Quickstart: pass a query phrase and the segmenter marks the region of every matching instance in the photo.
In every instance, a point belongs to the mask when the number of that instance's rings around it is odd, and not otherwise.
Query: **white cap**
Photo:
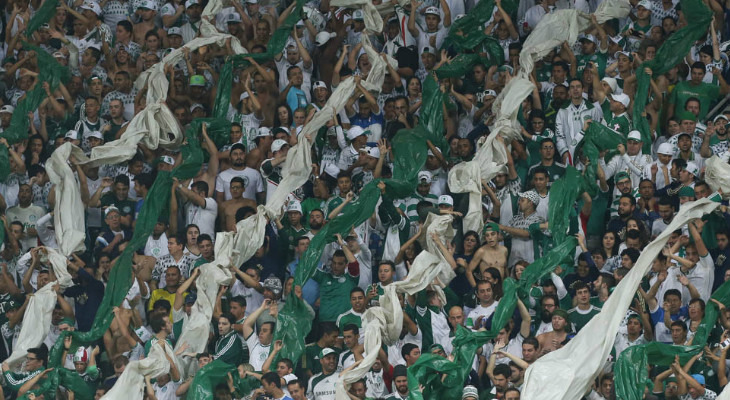
[[[674,154],[674,150],[673,146],[669,143],[665,142],[665,143],[660,144],[657,150],[657,154],[668,155],[673,156]]]
[[[86,49],[91,48],[101,51],[102,47],[102,46],[101,42],[95,41],[87,41],[85,45],[85,47]]]
[[[249,93],[246,91],[245,91],[240,95],[239,100],[239,101],[243,101],[245,99],[250,97]]]
[[[313,83],[312,89],[315,90],[321,88],[327,89],[327,86],[325,82],[323,81],[317,81]]]
[[[102,13],[101,7],[96,2],[92,1],[88,0],[90,1],[85,1],[79,8],[83,10],[89,10],[93,12],[99,17]]]
[[[315,44],[318,46],[322,46],[328,42],[328,41],[336,36],[336,33],[332,33],[324,31],[323,32],[319,32],[315,37]]]
[[[167,35],[168,37],[172,35],[177,35],[182,37],[182,32],[180,27],[170,27],[168,31],[167,30]]]
[[[630,98],[627,94],[623,93],[619,94],[611,94],[611,99],[620,103],[625,107],[628,107],[630,103]]]
[[[440,14],[439,9],[433,6],[430,6],[426,8],[424,14],[426,15],[430,14],[440,16]]]
[[[418,183],[426,183],[430,184],[432,181],[432,174],[428,171],[420,171],[418,174]]]
[[[135,330],[135,333],[140,340],[144,342],[145,342],[152,338],[152,335],[149,330],[144,327],[140,327]]]
[[[366,132],[362,127],[356,126],[351,126],[347,131],[347,139],[351,141],[360,136],[366,134]]]
[[[185,7],[186,9],[189,8],[194,5],[198,5],[200,4],[198,0],[187,0],[185,3]]]
[[[593,42],[594,44],[598,44],[598,41],[594,35],[590,34],[580,34],[577,41],[586,40]]]
[[[242,18],[241,17],[238,13],[234,12],[232,12],[226,16],[226,23],[240,23],[242,22]]]
[[[165,155],[160,157],[162,163],[163,162],[169,165],[175,165],[175,162],[174,158],[168,155]]]
[[[54,58],[58,58],[67,59],[68,57],[63,53],[59,51],[57,51],[52,54],[52,55]]]
[[[374,146],[370,147],[370,146],[364,148],[365,153],[374,158],[379,159],[380,157],[380,151],[378,147]]]
[[[267,127],[259,127],[258,130],[256,137],[264,137],[273,136],[271,132],[271,129]]]
[[[438,200],[438,205],[446,204],[447,205],[452,206],[454,205],[452,196],[447,195],[441,195]]]
[[[633,130],[629,132],[627,139],[630,140],[634,140],[639,142],[643,142],[642,141],[641,133],[637,130]]]
[[[611,89],[613,93],[616,93],[617,87],[618,89],[618,84],[616,79],[612,77],[605,77],[601,80],[604,82],[606,82]]]
[[[88,138],[96,138],[102,140],[103,140],[103,136],[101,132],[97,130],[93,131],[91,131],[88,136]]]
[[[275,140],[274,140],[271,146],[271,151],[274,152],[280,151],[283,146],[287,145],[289,144],[285,141],[281,139],[277,139]]]
[[[299,214],[303,213],[302,210],[301,204],[299,201],[293,200],[294,201],[290,201],[287,207],[286,211],[289,212],[295,211],[301,213]]]
[[[143,8],[155,11],[157,11],[157,3],[153,0],[144,0],[139,3],[139,4],[137,8]]]
[[[637,8],[639,7],[643,7],[650,11],[652,11],[653,8],[652,3],[650,0],[642,0],[637,4]]]
[[[191,114],[196,108],[200,108],[204,110],[204,106],[202,104],[198,103],[193,103],[195,104],[191,105],[190,110]]]
[[[258,0],[246,0],[245,3],[254,4],[258,4]]]
[[[328,175],[334,178],[338,178],[337,177],[340,172],[340,169],[334,164],[330,163],[327,163],[324,172]]]
[[[358,9],[353,12],[352,17],[355,20],[364,20],[364,14],[362,10]]]
[[[0,113],[13,113],[15,108],[11,105],[5,105],[0,108]]]
[[[74,130],[70,130],[64,135],[64,139],[78,140],[78,131]]]
[[[699,168],[695,163],[690,161],[691,162],[688,162],[685,168],[686,171],[692,174],[696,177],[700,176],[699,175],[700,170]]]

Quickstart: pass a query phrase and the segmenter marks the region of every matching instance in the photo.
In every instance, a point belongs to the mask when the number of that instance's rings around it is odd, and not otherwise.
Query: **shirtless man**
[[[552,315],[552,319],[553,331],[541,334],[536,337],[540,345],[540,354],[543,355],[556,350],[562,347],[565,340],[570,329],[568,325],[568,315],[566,311],[561,309],[556,309]]]
[[[243,198],[243,194],[245,189],[245,184],[243,178],[239,177],[233,177],[230,183],[230,191],[232,198],[222,203],[218,210],[219,226],[223,227],[225,231],[234,231],[236,223],[235,214],[239,208],[247,206],[256,209],[257,205],[256,202],[250,199]]]
[[[159,28],[155,25],[155,18],[157,14],[157,8],[156,4],[150,1],[146,1],[141,3],[137,10],[141,20],[141,21],[133,25],[133,37],[135,42],[139,44],[145,44],[146,34],[150,31],[156,31],[161,39],[159,40],[166,42],[167,38],[166,33],[163,29]],[[161,48],[164,48],[163,43],[160,43]]]
[[[468,266],[468,270],[466,276],[473,288],[477,286],[473,273],[477,268],[480,273],[490,267],[496,268],[500,273],[503,280],[507,275],[507,264],[508,252],[507,248],[499,244],[499,238],[500,230],[498,224],[494,223],[487,223],[483,229],[485,242],[483,246],[478,249]]]

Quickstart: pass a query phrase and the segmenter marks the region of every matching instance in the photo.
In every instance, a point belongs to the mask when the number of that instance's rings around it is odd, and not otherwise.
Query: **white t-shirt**
[[[235,170],[231,168],[228,169],[219,173],[216,182],[216,191],[224,193],[225,200],[230,200],[232,197],[230,193],[230,182],[235,177],[241,177],[244,181],[244,190],[243,197],[249,199],[256,201],[256,193],[264,192],[263,179],[260,173],[256,170],[247,167],[242,170]]]
[[[161,257],[170,253],[167,247],[168,241],[166,234],[163,232],[158,239],[154,239],[153,235],[149,236],[144,249],[144,256],[153,256],[157,258]]]
[[[499,302],[495,300],[490,306],[486,307],[479,305],[475,308],[469,312],[467,319],[472,321],[470,325],[467,321],[467,326],[471,328],[476,321],[479,317],[484,316],[483,321],[482,319],[482,324],[493,314]]]
[[[155,397],[159,400],[176,400],[181,399],[175,393],[181,382],[175,382],[171,380],[166,384],[160,387],[157,382],[153,384],[153,388],[155,392]]]
[[[247,305],[245,315],[247,317],[255,310],[256,310],[260,307],[264,300],[263,294],[259,293],[259,292],[252,288],[246,287],[240,280],[236,279],[233,285],[230,290],[232,296],[241,296],[245,298]]]
[[[255,371],[259,371],[262,370],[262,367],[269,355],[270,349],[270,345],[263,346],[260,342],[258,336],[255,332],[252,332],[246,340],[246,344],[248,348],[250,357],[249,358],[249,363],[253,366]]]
[[[215,239],[215,224],[218,211],[218,206],[215,200],[211,198],[205,198],[205,207],[201,207],[190,202],[187,206],[187,213],[186,220],[187,224],[194,224],[198,226],[201,234],[209,234],[214,241]]]

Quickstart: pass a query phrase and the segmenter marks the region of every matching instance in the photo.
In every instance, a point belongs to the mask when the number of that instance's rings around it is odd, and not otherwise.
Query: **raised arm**
[[[262,313],[266,310],[270,309],[271,305],[271,300],[266,298],[259,308],[250,314],[243,323],[243,334],[244,338],[248,338],[254,332],[254,328],[256,321]]]

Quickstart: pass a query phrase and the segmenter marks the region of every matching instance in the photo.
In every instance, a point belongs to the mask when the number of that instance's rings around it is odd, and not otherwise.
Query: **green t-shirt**
[[[599,75],[599,79],[604,78],[607,61],[607,53],[601,53],[600,51],[596,51],[594,54],[584,55],[579,55],[575,58],[578,60],[576,73],[578,77],[582,79],[583,72],[588,64],[590,62],[597,65]]]
[[[700,100],[700,111],[698,117],[699,120],[703,120],[707,114],[710,106],[718,97],[720,93],[720,88],[719,86],[703,82],[696,86],[692,85],[690,81],[682,81],[677,84],[672,92],[669,103],[674,105],[674,112],[677,116],[685,107],[686,101],[691,97],[695,97]]]
[[[106,193],[101,197],[100,202],[102,208],[112,206],[116,207],[119,211],[121,216],[125,216],[130,215],[134,216],[136,206],[136,202],[128,198],[124,200],[118,200],[112,191]],[[102,218],[102,226],[105,227],[107,226],[104,218]]]
[[[352,276],[347,272],[339,276],[334,276],[333,274],[317,270],[312,278],[319,284],[320,298],[319,321],[336,321],[338,316],[347,311],[350,307],[350,303],[342,300],[349,298],[351,290],[359,284],[359,277]]]
[[[350,324],[353,324],[360,328],[362,327],[362,314],[356,313],[352,308],[346,312],[338,316],[336,323],[340,331],[340,336],[342,336],[344,327]]]
[[[600,309],[596,307],[591,305],[589,310],[585,311],[580,310],[576,307],[569,310],[568,314],[570,322],[574,325],[576,332],[578,332],[596,315],[600,312]]]

